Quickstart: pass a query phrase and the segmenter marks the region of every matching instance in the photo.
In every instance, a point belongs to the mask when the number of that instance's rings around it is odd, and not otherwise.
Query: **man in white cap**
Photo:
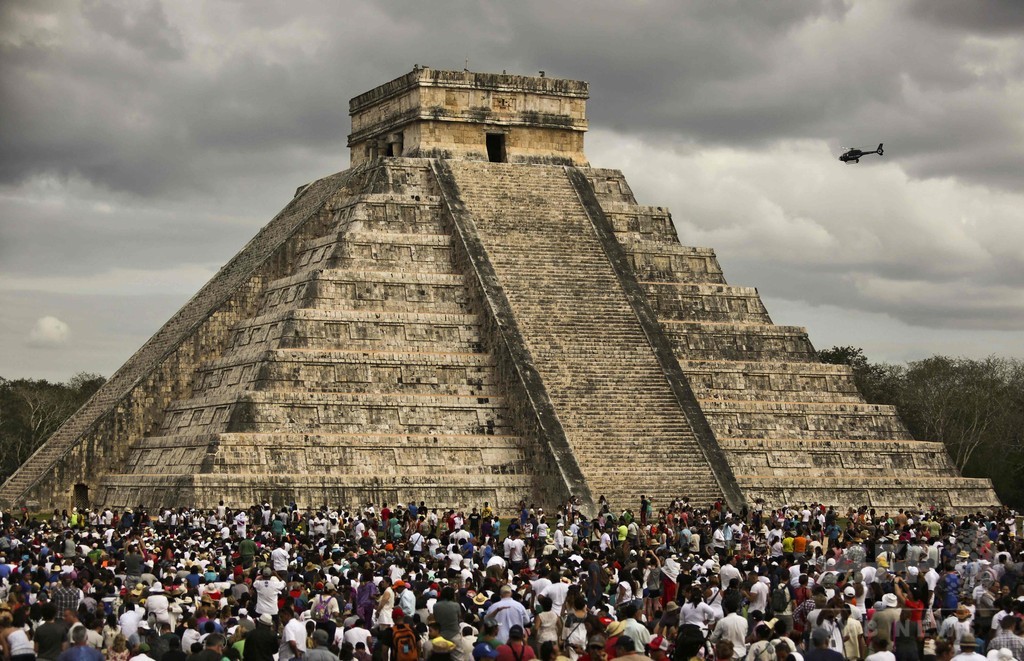
[[[273,618],[268,614],[259,615],[256,629],[246,634],[243,656],[243,661],[272,661],[279,648],[279,640],[273,629]]]
[[[855,619],[863,625],[866,614],[865,610],[855,603],[856,601],[856,590],[853,585],[847,585],[842,592],[844,603],[850,607],[851,617]]]

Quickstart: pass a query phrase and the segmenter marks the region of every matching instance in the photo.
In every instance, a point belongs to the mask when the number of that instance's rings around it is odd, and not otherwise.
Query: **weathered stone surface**
[[[680,364],[747,500],[762,498],[773,504],[820,501],[845,506],[870,505],[880,507],[923,504],[962,509],[992,506],[998,502],[988,480],[960,478],[941,444],[913,441],[893,407],[865,404],[846,367],[820,364],[803,328],[774,326],[755,289],[728,286],[711,250],[681,246],[666,209],[637,205],[621,173],[610,170],[588,170],[588,176],[609,216],[617,219],[615,230],[675,350]]]
[[[585,106],[590,90],[585,82],[514,75],[448,71],[421,68],[355,98],[349,103],[353,129],[349,139],[353,166],[379,156],[406,156],[488,160],[487,135],[501,136],[503,161],[584,164],[583,134],[587,129]]]
[[[820,364],[804,328],[774,325],[756,289],[729,284],[712,249],[681,246],[667,208],[639,205],[620,171],[584,167],[586,82],[418,69],[352,100],[352,169],[311,183],[102,387],[0,490],[0,501],[69,507],[76,485],[88,488],[92,502],[114,506],[273,502],[356,505],[370,501],[427,500],[431,505],[464,507],[486,501],[508,508],[523,499],[554,507],[572,494],[588,509],[599,493],[626,507],[646,492],[659,504],[682,495],[701,503],[723,496],[732,506],[760,496],[771,503],[814,501],[885,508],[922,503],[964,509],[997,504],[988,481],[960,478],[940,444],[913,441],[892,407],[865,404],[846,367]]]

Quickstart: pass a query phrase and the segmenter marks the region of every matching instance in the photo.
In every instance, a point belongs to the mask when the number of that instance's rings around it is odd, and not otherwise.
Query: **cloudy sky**
[[[776,323],[807,326],[815,346],[857,345],[875,360],[906,361],[934,354],[1024,356],[1024,3],[945,0],[783,3],[712,1],[329,2],[97,0],[11,0],[0,8],[0,376],[64,379],[82,370],[109,375],[289,200],[298,184],[347,168],[347,99],[421,65],[530,74],[584,79],[591,83],[587,153],[594,166],[622,168],[641,202],[671,207],[683,244],[715,247],[730,283],[758,287]],[[849,166],[835,160],[843,146],[873,147],[881,141],[887,153]]]

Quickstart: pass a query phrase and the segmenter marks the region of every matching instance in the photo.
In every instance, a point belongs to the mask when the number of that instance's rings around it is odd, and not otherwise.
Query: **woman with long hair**
[[[106,652],[106,657],[107,661],[128,661],[130,654],[127,643],[127,639],[122,633],[118,633],[114,638],[111,647]]]

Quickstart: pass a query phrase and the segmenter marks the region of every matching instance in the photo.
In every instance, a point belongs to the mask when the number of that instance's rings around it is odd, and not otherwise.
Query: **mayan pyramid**
[[[248,504],[264,500],[308,506],[423,500],[435,506],[513,505],[521,499],[552,507],[575,495],[588,507],[603,494],[617,507],[635,506],[643,492],[660,505],[682,495],[699,504],[722,498],[735,507],[760,497],[771,503],[820,501],[837,505],[983,507],[998,504],[988,480],[961,478],[940,443],[914,441],[892,407],[865,404],[847,367],[819,363],[804,328],[773,325],[756,289],[727,284],[712,249],[682,246],[666,208],[638,204],[620,171],[590,168],[583,151],[588,84],[571,80],[419,68],[351,100],[351,168],[308,184],[1,487],[2,503],[32,507]]]

